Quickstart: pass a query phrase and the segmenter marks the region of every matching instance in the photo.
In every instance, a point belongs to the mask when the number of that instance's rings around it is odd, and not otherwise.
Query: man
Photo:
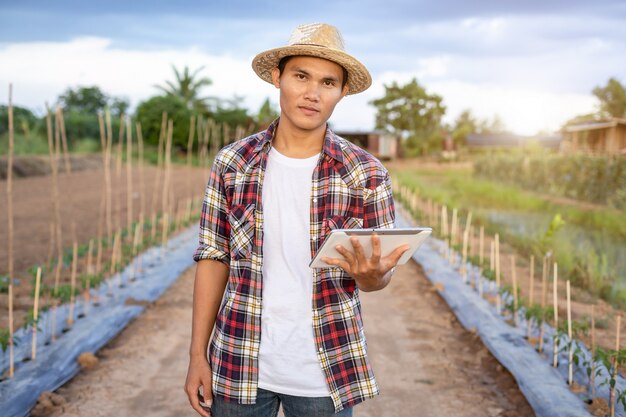
[[[280,117],[266,130],[223,148],[215,158],[206,191],[200,227],[200,245],[194,255],[197,265],[194,290],[192,337],[189,368],[185,389],[193,408],[203,416],[228,416],[276,416],[281,402],[286,417],[352,416],[352,406],[379,393],[367,355],[358,291],[377,291],[388,285],[393,268],[407,247],[399,247],[388,257],[381,257],[378,237],[372,237],[373,253],[368,259],[357,241],[352,248],[338,248],[344,259],[325,259],[330,267],[312,270],[307,265],[330,231],[336,228],[391,228],[395,217],[389,175],[382,165],[366,152],[334,134],[326,125],[337,103],[346,95],[365,91],[372,82],[368,71],[362,64],[343,50],[343,42],[337,29],[324,23],[298,26],[287,45],[257,55],[251,64],[257,75],[280,90]]]

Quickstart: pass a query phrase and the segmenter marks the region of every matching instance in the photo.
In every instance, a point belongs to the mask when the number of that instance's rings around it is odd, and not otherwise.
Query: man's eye
[[[326,80],[324,84],[327,86],[334,86],[335,84],[335,82],[330,80]]]
[[[305,77],[305,75],[303,74],[296,73],[296,78],[300,79],[304,79]]]

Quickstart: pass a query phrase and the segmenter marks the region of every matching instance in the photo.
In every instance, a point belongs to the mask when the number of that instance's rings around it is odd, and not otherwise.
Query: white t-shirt
[[[269,153],[262,191],[263,217],[263,284],[258,386],[264,389],[295,396],[316,397],[330,395],[316,351],[312,323],[312,305],[313,275],[308,265],[310,261],[310,206],[312,175],[320,155],[304,159],[288,158],[272,148]]]

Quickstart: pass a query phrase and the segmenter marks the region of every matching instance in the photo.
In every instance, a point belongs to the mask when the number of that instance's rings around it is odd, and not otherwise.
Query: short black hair
[[[281,59],[278,64],[279,74],[281,76],[283,72],[285,67],[289,60],[295,56],[297,55],[292,55],[290,56],[286,56]],[[342,69],[343,73],[342,85],[342,89],[344,88],[348,81],[348,73],[346,69],[342,66],[340,65]]]

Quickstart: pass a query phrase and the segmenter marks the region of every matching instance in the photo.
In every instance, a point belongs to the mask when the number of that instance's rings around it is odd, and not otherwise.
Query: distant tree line
[[[444,139],[449,136],[457,148],[465,146],[468,135],[474,133],[506,133],[506,126],[497,115],[491,120],[482,120],[475,117],[470,110],[464,110],[451,125],[446,124],[441,121],[447,110],[441,95],[430,93],[415,78],[402,86],[396,82],[386,85],[384,96],[370,102],[377,110],[375,127],[400,136],[404,153],[408,156],[424,155],[441,150]],[[610,117],[626,118],[626,89],[616,78],[610,78],[605,86],[600,86],[593,89],[592,93],[598,100],[599,104],[597,112],[591,114],[578,116],[567,122],[567,124]]]
[[[278,116],[278,111],[267,98],[257,114],[250,114],[248,109],[242,107],[242,97],[236,97],[230,100],[201,96],[201,90],[213,84],[209,78],[201,76],[202,67],[191,72],[187,66],[181,72],[173,66],[174,80],[155,86],[159,93],[139,103],[133,114],[129,114],[130,104],[128,98],[111,96],[97,86],[80,86],[73,88],[68,88],[58,97],[54,106],[62,106],[68,139],[70,147],[80,140],[90,139],[99,142],[98,113],[108,109],[111,113],[114,132],[119,130],[120,115],[128,115],[141,122],[144,139],[147,144],[158,144],[163,112],[167,112],[169,118],[174,121],[174,145],[186,150],[191,116],[213,119],[217,123],[236,127],[265,126]],[[14,125],[16,133],[29,137],[33,135],[45,137],[47,129],[44,115],[40,117],[27,108],[14,105]],[[0,105],[0,136],[6,134],[8,127],[8,110],[6,105]]]

